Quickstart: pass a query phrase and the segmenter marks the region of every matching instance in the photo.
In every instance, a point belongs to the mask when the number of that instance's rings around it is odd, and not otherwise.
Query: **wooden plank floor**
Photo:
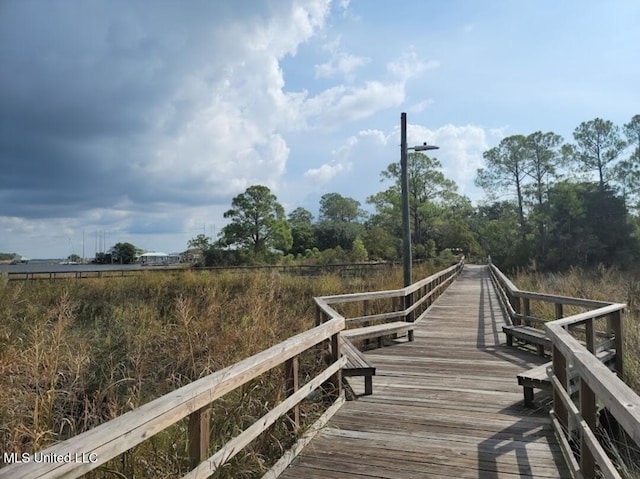
[[[522,388],[517,385],[516,374],[545,360],[532,353],[507,347],[502,330],[505,320],[485,267],[467,264],[461,277],[435,302],[426,319],[417,325],[414,342],[403,342],[365,353],[377,368],[372,395],[345,404],[280,478],[297,478],[386,478],[395,479],[418,478],[564,478],[570,476],[550,425],[547,412],[523,408]]]

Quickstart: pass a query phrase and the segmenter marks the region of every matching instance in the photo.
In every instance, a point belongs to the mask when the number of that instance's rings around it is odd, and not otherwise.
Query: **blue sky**
[[[107,247],[124,240],[151,251],[180,252],[195,234],[219,232],[232,198],[254,183],[271,187],[288,212],[301,205],[317,214],[319,197],[332,191],[361,201],[385,187],[379,180],[380,172],[399,158],[400,112],[408,112],[409,144],[435,143],[446,175],[457,182],[460,192],[478,203],[484,195],[472,185],[478,168],[483,166],[482,153],[509,135],[552,130],[571,142],[571,133],[581,122],[601,117],[621,126],[640,112],[640,3],[634,0],[591,1],[517,1],[249,0],[235,2],[75,1],[5,1],[0,5],[0,61],[3,66],[0,117],[0,250],[35,257],[64,257],[73,252],[86,256],[94,256],[96,232],[105,233]]]

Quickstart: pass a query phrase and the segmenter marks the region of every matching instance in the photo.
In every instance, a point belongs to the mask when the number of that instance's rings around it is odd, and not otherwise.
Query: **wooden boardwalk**
[[[502,330],[505,319],[485,267],[467,265],[462,275],[433,305],[426,319],[417,324],[414,342],[404,342],[365,353],[367,357],[377,368],[377,374],[373,379],[373,394],[345,404],[295,461],[280,477],[293,479],[342,478],[382,478],[397,479],[420,478],[561,478],[570,477],[546,412],[524,408],[522,388],[517,385],[516,374],[545,361],[534,354],[507,347]]]

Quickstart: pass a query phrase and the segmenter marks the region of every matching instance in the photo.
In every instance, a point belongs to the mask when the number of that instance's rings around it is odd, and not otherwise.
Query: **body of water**
[[[60,264],[60,260],[56,261],[50,260],[32,260],[28,263],[24,264],[0,264],[0,272],[19,273],[59,272],[94,271],[109,271],[132,270],[143,269],[140,264],[121,265],[117,264],[102,265],[98,264]]]

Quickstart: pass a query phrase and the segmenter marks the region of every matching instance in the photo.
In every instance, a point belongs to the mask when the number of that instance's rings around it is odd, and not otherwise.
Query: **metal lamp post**
[[[408,169],[407,166],[407,160],[408,150],[417,151],[423,151],[439,149],[438,146],[424,144],[413,147],[408,147],[406,138],[407,132],[406,117],[406,113],[402,112],[401,115],[401,183],[402,209],[403,250],[403,267],[404,287],[408,286],[412,284],[412,267],[411,244],[411,233],[409,215]]]

